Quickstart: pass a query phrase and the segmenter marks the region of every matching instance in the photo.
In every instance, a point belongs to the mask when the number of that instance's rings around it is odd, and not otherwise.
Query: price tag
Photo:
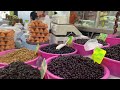
[[[44,59],[41,65],[41,70],[40,71],[41,75],[41,79],[43,79],[45,75],[47,68],[47,64],[45,58]]]
[[[100,36],[96,39],[100,39],[104,41],[105,41],[108,35],[103,33],[100,33]]]
[[[92,58],[94,61],[95,62],[99,63],[97,64],[101,64],[101,63],[106,53],[106,51],[100,48],[95,48],[93,54],[92,53]]]
[[[39,50],[40,46],[38,43],[35,50],[35,54],[37,54],[38,50]]]
[[[71,45],[73,40],[73,36],[69,36],[68,38],[69,38],[67,42],[67,45]]]

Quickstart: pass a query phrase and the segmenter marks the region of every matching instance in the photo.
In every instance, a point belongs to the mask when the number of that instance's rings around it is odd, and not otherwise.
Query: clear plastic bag
[[[100,49],[103,45],[98,43],[97,39],[91,39],[87,41],[84,45],[85,52],[86,51],[94,50],[96,47],[100,47]]]

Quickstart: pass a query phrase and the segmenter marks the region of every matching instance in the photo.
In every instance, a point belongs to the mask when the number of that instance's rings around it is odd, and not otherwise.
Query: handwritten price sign
[[[92,58],[94,61],[95,62],[99,63],[97,64],[101,64],[101,63],[106,53],[106,51],[100,48],[95,48],[93,54],[92,53]]]

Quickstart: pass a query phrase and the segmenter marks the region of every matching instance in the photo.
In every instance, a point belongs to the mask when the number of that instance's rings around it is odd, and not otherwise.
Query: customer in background
[[[77,19],[78,19],[77,12],[75,11],[70,11],[70,18],[69,22],[70,24],[74,24]]]
[[[34,11],[30,13],[30,17],[31,21],[34,20],[38,19],[36,18],[38,17],[36,12]]]

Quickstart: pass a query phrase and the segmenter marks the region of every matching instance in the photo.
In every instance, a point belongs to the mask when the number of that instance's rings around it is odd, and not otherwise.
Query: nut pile
[[[84,45],[89,39],[78,39],[74,41],[76,42],[75,43]],[[105,46],[108,44],[106,42],[100,39],[96,39],[98,40],[98,43],[103,44],[101,45]]]
[[[60,56],[56,58],[53,59],[48,65],[48,70],[53,74],[65,79],[99,79],[103,77],[104,75],[104,69],[100,64],[94,63],[95,62],[91,59],[87,57],[83,57],[79,55],[71,55],[69,56]]]
[[[30,35],[28,39],[27,40],[28,42],[35,43],[43,43],[48,42],[49,38],[49,33],[48,29],[47,31],[48,25],[43,23],[43,22],[36,20],[34,21],[32,21],[29,25],[29,33]]]
[[[0,63],[9,63],[7,64],[20,60],[18,61],[22,61],[25,62],[33,59],[37,57],[37,55],[35,55],[34,51],[26,49],[27,48],[22,48],[17,50],[16,50],[5,55],[1,56],[0,57]]]
[[[58,50],[55,48],[59,45],[57,44],[52,44],[50,45],[49,45],[40,49],[40,50],[48,53],[57,54],[64,54],[71,53],[75,51],[76,50],[71,47],[65,46],[59,50]]]
[[[15,48],[14,35],[15,34],[14,30],[0,30],[0,51],[9,50],[10,49],[14,49]]]
[[[107,48],[104,48],[104,51],[105,49],[107,53],[106,53],[105,57],[107,57],[115,60],[120,61],[120,44]]]
[[[37,68],[33,68],[33,67],[22,62],[17,61],[19,62],[14,62],[9,64],[9,65],[5,67],[0,69],[0,79],[40,79],[41,75],[39,70]]]

